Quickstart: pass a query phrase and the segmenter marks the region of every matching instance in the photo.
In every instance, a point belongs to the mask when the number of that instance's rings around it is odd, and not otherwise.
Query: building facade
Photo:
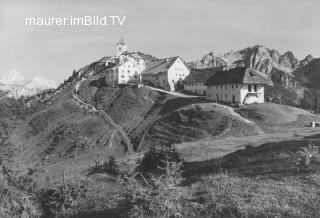
[[[179,57],[173,57],[171,58],[167,58],[155,61],[148,63],[144,71],[141,73],[142,77],[142,81],[145,85],[149,85],[160,88],[170,91],[174,91],[183,87],[183,82],[186,77],[191,73],[188,67],[185,63],[183,59]]]
[[[268,79],[263,75],[259,72],[251,68],[245,67],[239,67],[241,68],[236,68],[225,71],[219,71],[214,75],[210,77],[206,83],[206,96],[208,100],[219,102],[232,103],[239,104],[264,103],[264,85],[270,83]]]
[[[205,69],[192,69],[190,73],[185,79],[183,83],[184,85],[184,90],[197,95],[206,95],[206,86],[205,84],[210,77],[214,75],[217,71],[217,69],[215,68],[209,68]]]
[[[129,52],[127,49],[127,45],[122,37],[121,40],[117,43],[117,47],[116,57],[112,57],[112,61],[106,61],[106,65],[107,69],[105,72],[105,81],[108,86],[114,86],[125,83],[139,83],[141,80],[141,72],[145,69],[146,65],[144,59],[134,52]]]

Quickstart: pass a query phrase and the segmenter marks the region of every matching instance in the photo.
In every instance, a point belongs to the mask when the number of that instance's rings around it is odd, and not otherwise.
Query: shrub
[[[302,148],[297,152],[298,156],[298,165],[301,166],[309,166],[312,160],[313,161],[320,161],[320,158],[319,147],[312,144],[310,140],[308,147],[304,147]]]
[[[108,160],[109,161],[105,161],[101,165],[99,161],[96,161],[94,166],[93,167],[89,169],[89,171],[88,175],[91,175],[99,173],[106,173],[112,175],[118,175],[119,173],[119,171],[118,166],[114,157],[115,156],[110,156]]]
[[[39,202],[41,202],[41,206],[44,213],[44,217],[55,217],[60,216],[64,217],[74,215],[72,214],[77,213],[78,207],[81,203],[81,199],[86,197],[85,195],[89,188],[87,188],[91,181],[86,178],[79,178],[78,180],[68,181],[70,182],[65,181],[65,183],[57,187],[47,188],[43,189],[39,191],[38,196]]]
[[[153,172],[153,171],[158,169],[158,167],[166,167],[165,163],[162,161],[175,162],[180,162],[182,161],[179,155],[174,146],[175,145],[168,145],[166,146],[162,146],[159,148],[151,147],[148,152],[144,155],[144,157],[138,167],[138,171],[145,172]]]
[[[148,180],[145,179],[142,174],[138,173],[132,176],[127,176],[119,177],[118,184],[125,187],[123,194],[126,203],[129,207],[128,216],[133,217],[170,217],[182,214],[184,201],[182,197],[182,190],[179,186],[183,180],[181,168],[182,164],[177,162],[171,162],[165,161],[162,163],[166,166],[160,169],[164,171],[164,174],[160,176],[153,176]],[[139,179],[140,177],[144,179]]]

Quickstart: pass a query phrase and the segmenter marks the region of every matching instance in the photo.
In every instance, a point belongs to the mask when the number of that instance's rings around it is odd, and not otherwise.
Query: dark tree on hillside
[[[315,114],[318,114],[318,97],[315,97],[314,104],[314,108]]]

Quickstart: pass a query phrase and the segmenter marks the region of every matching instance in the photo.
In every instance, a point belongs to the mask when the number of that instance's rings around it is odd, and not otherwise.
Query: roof
[[[132,52],[126,51],[121,54],[122,55],[127,55],[133,57],[135,59],[142,59],[142,57],[138,54],[136,52]]]
[[[185,78],[184,83],[185,84],[203,83],[207,83],[205,82],[212,76],[216,74],[217,70],[213,68],[208,68],[206,69],[192,69],[191,73]]]
[[[124,37],[122,37],[117,44],[118,45],[126,45],[126,43],[123,38]]]
[[[248,67],[237,67],[239,68],[235,68],[224,71],[219,71],[214,75],[209,78],[206,83],[206,85],[211,85],[230,84],[234,84],[238,83],[238,84],[242,83],[247,84],[270,84],[270,82],[268,78],[258,71]]]
[[[179,57],[170,57],[172,58],[167,58],[154,61],[150,62],[147,63],[146,67],[141,74],[153,74],[155,75],[162,72],[166,72]]]

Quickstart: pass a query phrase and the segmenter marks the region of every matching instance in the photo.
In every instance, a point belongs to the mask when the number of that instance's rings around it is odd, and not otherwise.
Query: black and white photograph
[[[0,218],[218,218],[316,218],[320,216],[320,0],[91,0],[0,0]]]

